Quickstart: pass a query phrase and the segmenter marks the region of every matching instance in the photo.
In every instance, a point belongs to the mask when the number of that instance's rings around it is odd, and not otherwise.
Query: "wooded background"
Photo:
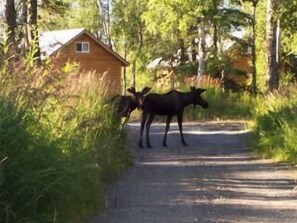
[[[252,56],[251,62],[253,69],[250,75],[250,89],[254,92],[278,89],[281,73],[279,69],[282,63],[296,63],[296,23],[297,0],[197,0],[166,0],[162,1],[154,0],[145,1],[137,0],[64,0],[60,1],[54,0],[39,1],[35,0],[10,0],[3,3],[1,17],[2,28],[6,27],[0,34],[8,33],[8,42],[14,42],[20,55],[29,49],[32,42],[38,42],[37,31],[83,27],[87,29],[126,58],[131,64],[126,76],[131,85],[136,85],[136,80],[141,83],[143,78],[149,76],[146,65],[154,59],[160,57],[170,61],[177,59],[180,67],[184,65],[190,61],[198,76],[208,74],[218,77],[222,70],[227,69],[228,64],[224,55],[224,46],[227,40],[233,40],[251,48]],[[292,65],[292,70],[286,70],[283,75],[285,80],[290,76],[295,76],[294,65]],[[240,38],[234,36],[234,31],[242,30]],[[210,42],[210,46],[206,46],[206,40]]]

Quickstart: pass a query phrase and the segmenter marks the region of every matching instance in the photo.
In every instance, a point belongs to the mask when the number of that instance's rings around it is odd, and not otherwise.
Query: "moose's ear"
[[[132,88],[128,88],[127,91],[132,94],[135,94],[136,92],[136,91],[135,87],[130,87]]]
[[[200,94],[206,91],[206,89],[199,88],[197,89]]]
[[[142,94],[145,95],[152,89],[149,87],[144,87],[142,91]]]
[[[192,91],[196,90],[197,89],[193,86],[191,86],[190,89]]]

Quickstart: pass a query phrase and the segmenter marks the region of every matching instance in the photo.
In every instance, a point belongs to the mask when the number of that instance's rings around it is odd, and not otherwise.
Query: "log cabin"
[[[95,73],[99,77],[105,74],[105,79],[108,85],[108,89],[107,96],[110,97],[121,93],[121,76],[124,68],[130,64],[127,61],[98,39],[84,28],[77,29],[72,29],[42,32],[39,34],[39,43],[42,59],[49,57],[59,66],[64,66],[66,62],[74,62],[78,64],[80,72],[81,73],[90,71]]]

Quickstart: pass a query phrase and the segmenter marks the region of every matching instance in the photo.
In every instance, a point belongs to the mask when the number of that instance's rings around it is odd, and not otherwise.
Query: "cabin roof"
[[[42,59],[48,56],[50,56],[54,54],[58,51],[60,50],[66,45],[75,39],[84,34],[88,35],[91,38],[99,45],[111,54],[117,59],[120,61],[123,66],[128,66],[130,62],[128,62],[118,54],[108,47],[102,42],[99,40],[92,34],[85,29],[83,28],[78,28],[76,29],[70,29],[58,30],[41,32],[39,35],[39,44],[42,57]]]

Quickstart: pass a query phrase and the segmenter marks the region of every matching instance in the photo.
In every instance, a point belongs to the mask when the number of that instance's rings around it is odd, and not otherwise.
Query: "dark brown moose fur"
[[[116,100],[117,111],[120,115],[121,117],[125,117],[125,122],[121,125],[124,126],[129,119],[132,112],[137,108],[141,108],[143,104],[144,96],[152,89],[148,87],[145,87],[141,90],[143,91],[137,92],[136,89],[133,87],[127,89],[128,92],[132,94],[130,95],[119,95],[115,96],[112,100]]]
[[[189,92],[181,92],[173,90],[165,94],[161,94],[151,93],[145,96],[142,108],[143,110],[142,116],[140,136],[139,141],[139,147],[142,148],[142,136],[144,127],[146,124],[146,141],[147,147],[151,148],[149,133],[150,127],[155,115],[167,116],[166,126],[165,133],[163,140],[163,146],[167,146],[166,139],[167,141],[167,135],[170,125],[172,119],[176,114],[178,123],[181,139],[182,144],[185,146],[187,145],[183,136],[182,127],[183,112],[185,107],[191,104],[199,105],[203,108],[208,108],[208,103],[200,96],[206,89],[191,87]]]

